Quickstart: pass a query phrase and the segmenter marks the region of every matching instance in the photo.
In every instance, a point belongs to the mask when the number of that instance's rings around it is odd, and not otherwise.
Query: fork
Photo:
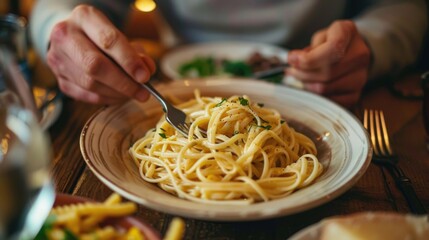
[[[374,162],[387,168],[394,179],[397,186],[401,191],[406,199],[412,213],[417,214],[426,214],[427,212],[425,208],[419,199],[413,187],[409,178],[404,173],[400,167],[396,165],[398,161],[398,156],[393,151],[390,142],[383,111],[368,109],[364,109],[364,126],[367,130],[369,134],[374,153],[373,160]]]
[[[184,112],[179,109],[178,109],[168,102],[152,85],[148,82],[145,83],[141,85],[146,88],[161,104],[166,115],[166,119],[168,123],[172,125],[178,132],[187,137],[188,137],[189,130],[190,126],[186,121],[187,116]]]

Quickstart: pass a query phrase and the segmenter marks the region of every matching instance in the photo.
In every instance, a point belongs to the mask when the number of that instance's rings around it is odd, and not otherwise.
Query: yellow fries
[[[56,207],[51,210],[50,218],[53,219],[46,231],[45,237],[51,240],[68,239],[64,236],[72,234],[75,238],[83,240],[88,239],[130,239],[140,240],[144,239],[143,235],[138,228],[131,228],[128,232],[121,231],[111,226],[100,227],[100,225],[106,218],[115,217],[122,217],[127,216],[133,213],[137,210],[136,204],[132,202],[121,202],[122,200],[121,196],[116,193],[112,193],[103,203],[90,202],[71,204]],[[134,237],[127,237],[128,235]],[[137,230],[139,234],[136,233]]]
[[[183,238],[184,231],[185,229],[185,225],[184,221],[180,218],[174,218],[170,224],[168,229],[164,238],[164,240],[179,240]]]
[[[107,218],[116,217],[123,217],[134,213],[137,209],[137,205],[132,202],[122,202],[121,196],[116,193],[112,193],[103,203],[93,202],[88,202],[64,205],[53,208],[50,213],[49,220],[45,223],[44,227],[35,240],[43,239],[56,240],[72,239],[87,240],[99,239],[102,240],[145,240],[146,238],[139,228],[135,227],[131,227],[126,231],[123,229],[117,229],[112,226],[101,225]],[[170,224],[166,234],[165,240],[179,240],[183,238],[183,234],[185,229],[185,225],[183,220],[179,218],[174,218]]]

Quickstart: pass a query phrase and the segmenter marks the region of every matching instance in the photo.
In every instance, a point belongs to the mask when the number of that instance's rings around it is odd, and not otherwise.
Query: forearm
[[[83,0],[40,0],[36,2],[30,18],[30,33],[33,44],[39,54],[43,58],[45,58],[48,46],[50,34],[55,24],[67,18],[70,14],[75,6],[82,4],[88,4],[94,6],[105,14],[116,26],[120,26],[123,22],[127,15],[129,8],[130,1],[121,0],[121,1],[84,0]]]
[[[427,26],[427,19],[426,6],[424,0],[408,0],[404,1],[395,1],[391,5],[386,2],[378,6],[374,7],[366,12],[355,20],[360,33],[366,40],[372,52],[372,62],[369,74],[370,79],[376,78],[395,70],[401,69],[415,62],[423,43],[424,36]]]
[[[357,26],[360,33],[366,40],[372,52],[372,63],[369,74],[370,79],[376,78],[386,74],[394,70],[401,69],[415,62],[421,49],[427,25],[426,5],[424,0],[407,0],[405,1],[392,1],[391,5],[387,0],[382,4],[372,8],[356,19]]]

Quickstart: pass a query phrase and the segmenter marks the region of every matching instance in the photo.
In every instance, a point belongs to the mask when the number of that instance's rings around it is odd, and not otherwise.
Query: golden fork
[[[390,143],[389,137],[383,111],[380,110],[364,109],[364,118],[363,122],[365,127],[369,133],[371,142],[374,151],[373,162],[383,166],[388,169],[394,179],[396,184],[403,194],[410,208],[410,211],[415,214],[426,214],[427,212],[425,208],[419,199],[411,183],[411,181],[403,172],[399,166],[397,166],[398,156],[394,153]]]

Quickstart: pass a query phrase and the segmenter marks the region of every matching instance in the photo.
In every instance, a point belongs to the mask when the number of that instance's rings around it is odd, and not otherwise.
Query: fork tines
[[[183,134],[187,137],[190,130],[190,124],[186,123],[180,123],[179,125],[178,123],[178,128],[182,133]],[[207,137],[207,135],[206,131],[202,130],[203,129],[198,129],[202,137],[205,138]],[[194,132],[193,136],[194,138],[198,138],[198,137]]]
[[[190,127],[187,123],[180,123],[176,126],[179,128],[175,130],[180,130],[183,135],[188,136],[189,131]]]
[[[369,132],[371,143],[373,147],[374,152],[376,156],[384,157],[388,157],[393,155],[393,151],[392,151],[385,121],[384,114],[382,110],[372,110],[364,109],[364,126],[367,130]]]

